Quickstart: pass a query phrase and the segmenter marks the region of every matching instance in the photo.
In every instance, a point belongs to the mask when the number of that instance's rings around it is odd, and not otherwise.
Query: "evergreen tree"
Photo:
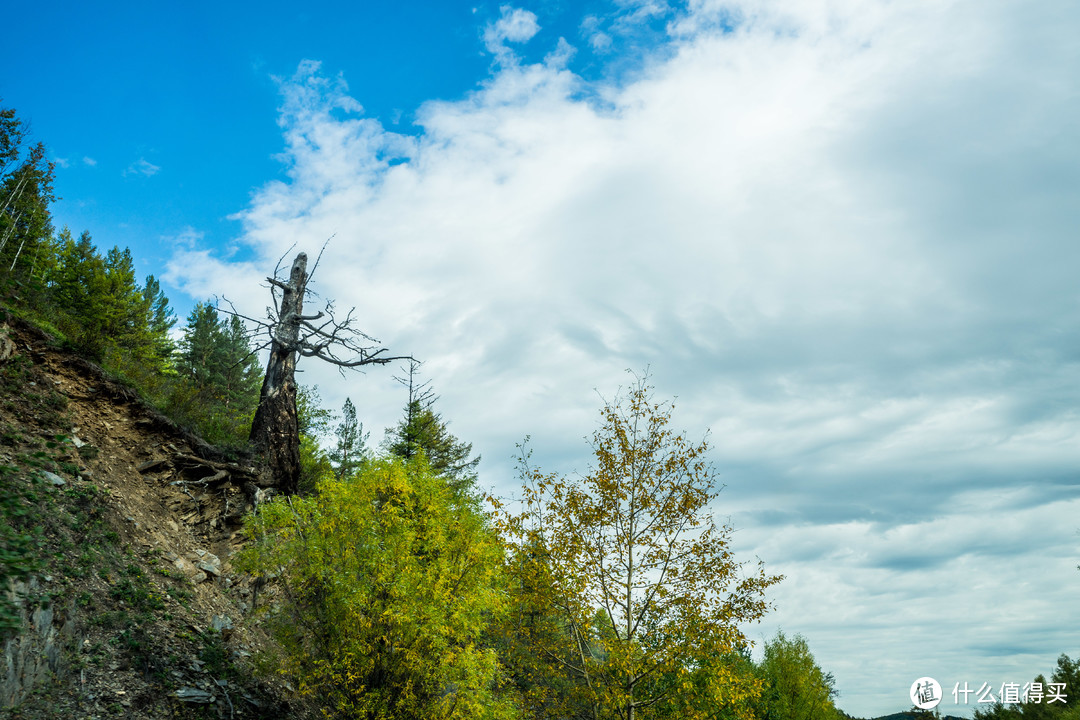
[[[256,356],[251,348],[242,321],[234,316],[222,321],[213,305],[198,302],[189,316],[176,361],[177,372],[195,393],[190,396],[175,393],[171,402],[176,412],[198,428],[207,441],[227,444],[242,444],[258,402],[260,375]]]
[[[180,342],[180,350],[177,360],[177,368],[181,375],[198,387],[206,387],[221,384],[219,376],[223,360],[221,348],[223,344],[219,325],[220,323],[216,309],[211,304],[198,302],[188,316],[183,338]]]
[[[360,468],[367,458],[366,444],[369,434],[364,432],[362,423],[357,421],[355,406],[348,397],[344,404],[342,412],[342,422],[337,426],[335,436],[335,445],[328,455],[335,468],[335,476],[340,480],[350,478]]]
[[[48,160],[48,153],[42,142],[26,146],[28,133],[25,123],[19,120],[12,109],[0,109],[0,275],[24,281],[35,277],[39,279],[49,255],[52,233],[51,214],[48,206],[55,198],[53,189],[54,175],[54,164]]]
[[[208,303],[197,303],[189,316],[177,361],[177,370],[197,387],[210,393],[222,407],[245,413],[253,411],[258,400],[260,374],[257,359],[250,346],[244,326],[238,317],[232,316],[227,320],[220,319],[216,309]]]
[[[244,412],[252,413],[257,405],[262,377],[257,356],[251,346],[247,330],[239,317],[234,315],[222,323],[225,340],[224,357],[225,403],[227,407],[234,407]]]
[[[55,267],[52,271],[49,296],[56,311],[53,321],[72,343],[95,358],[101,359],[109,337],[109,321],[108,284],[105,261],[96,251],[89,232],[85,231],[75,240],[66,226],[60,233],[56,245]]]
[[[136,280],[133,260],[129,249],[115,246],[104,257],[104,272],[101,295],[95,304],[100,315],[99,325],[103,340],[99,341],[142,354],[142,345],[146,340],[145,334],[147,317],[143,310],[144,298]]]
[[[103,290],[105,268],[103,261],[96,252],[89,232],[84,231],[76,241],[68,228],[64,227],[59,234],[56,247],[57,261],[51,284],[51,296],[57,309],[62,313],[70,317],[94,313],[90,310]]]
[[[148,275],[142,290],[142,301],[140,310],[144,319],[147,359],[160,370],[169,369],[176,347],[169,333],[177,321],[175,314],[168,304],[168,299],[163,293],[154,275]]]
[[[456,492],[469,492],[476,481],[476,469],[481,457],[470,458],[473,444],[458,440],[449,430],[447,422],[431,408],[437,398],[430,391],[428,382],[418,383],[416,376],[421,363],[415,360],[410,362],[407,378],[394,378],[408,388],[409,395],[404,417],[395,428],[387,429],[384,445],[388,452],[406,460],[411,459],[422,452],[434,473],[445,478]]]
[[[471,458],[472,444],[457,439],[449,430],[447,424],[438,413],[414,400],[406,407],[406,416],[393,430],[388,430],[387,449],[390,453],[407,460],[423,452],[434,473],[447,479],[456,490],[462,491],[470,489],[476,480],[475,470],[480,460],[479,456]]]

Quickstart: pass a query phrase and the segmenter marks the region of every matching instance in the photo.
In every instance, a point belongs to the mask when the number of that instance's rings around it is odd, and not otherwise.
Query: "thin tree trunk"
[[[283,494],[295,494],[298,488],[300,468],[298,420],[296,406],[297,389],[295,379],[296,354],[299,343],[299,325],[303,307],[303,298],[308,277],[306,271],[307,255],[301,252],[293,263],[288,284],[271,279],[283,291],[278,319],[272,340],[269,358],[257,410],[251,427],[250,442],[266,459],[276,484]]]

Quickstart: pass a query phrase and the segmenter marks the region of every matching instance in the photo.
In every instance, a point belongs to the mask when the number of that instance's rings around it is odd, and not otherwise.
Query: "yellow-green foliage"
[[[533,655],[513,664],[513,675],[533,710],[579,707],[578,714],[596,718],[710,718],[722,711],[737,716],[761,686],[731,659],[748,643],[740,626],[760,619],[769,608],[764,592],[782,578],[766,574],[761,564],[751,573],[732,556],[730,527],[716,525],[710,504],[717,496],[713,467],[705,460],[706,442],[695,444],[670,429],[671,404],[654,401],[646,378],[638,378],[636,385],[601,410],[603,425],[594,435],[595,468],[574,481],[529,466],[526,454],[522,459],[524,513],[502,512],[500,523],[513,552],[516,633]],[[543,678],[536,688],[532,679],[563,676],[557,684]],[[552,668],[546,673],[536,660]]]
[[[781,631],[774,638],[765,644],[764,655],[758,671],[765,685],[764,691],[757,702],[755,715],[762,720],[838,720],[840,716],[832,701],[836,694],[832,673],[825,673],[819,666],[810,651],[806,640],[800,634],[788,639]]]
[[[424,461],[383,460],[368,464],[350,481],[324,476],[312,497],[279,498],[265,506],[250,520],[246,531],[254,541],[237,559],[238,568],[255,575],[276,575],[282,598],[268,610],[268,625],[284,649],[279,671],[297,678],[302,691],[320,699],[328,716],[350,718],[502,718],[515,716],[513,704],[499,696],[499,665],[495,653],[477,644],[488,623],[505,611],[500,587],[501,547],[476,509],[454,498],[444,479],[434,476]]]

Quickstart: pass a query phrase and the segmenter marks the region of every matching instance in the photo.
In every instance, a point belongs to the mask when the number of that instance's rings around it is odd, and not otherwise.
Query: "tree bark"
[[[308,278],[306,253],[299,253],[294,262],[287,285],[271,277],[271,282],[283,291],[277,325],[274,329],[266,372],[258,406],[253,420],[249,438],[252,445],[265,458],[275,483],[283,494],[295,494],[298,488],[300,469],[298,417],[297,418],[295,370],[304,295]]]

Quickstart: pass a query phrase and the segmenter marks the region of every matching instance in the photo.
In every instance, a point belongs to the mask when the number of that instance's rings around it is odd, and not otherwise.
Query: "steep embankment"
[[[4,579],[7,616],[18,633],[3,642],[6,666],[0,669],[0,717],[25,718],[298,717],[283,700],[283,690],[250,679],[246,663],[264,642],[239,622],[257,598],[253,589],[230,572],[229,558],[238,544],[241,518],[261,492],[254,469],[229,460],[142,404],[132,392],[106,378],[96,367],[59,350],[41,333],[14,321],[0,328],[0,480],[6,529],[0,554],[5,574],[23,577]],[[29,562],[30,574],[18,571]]]

